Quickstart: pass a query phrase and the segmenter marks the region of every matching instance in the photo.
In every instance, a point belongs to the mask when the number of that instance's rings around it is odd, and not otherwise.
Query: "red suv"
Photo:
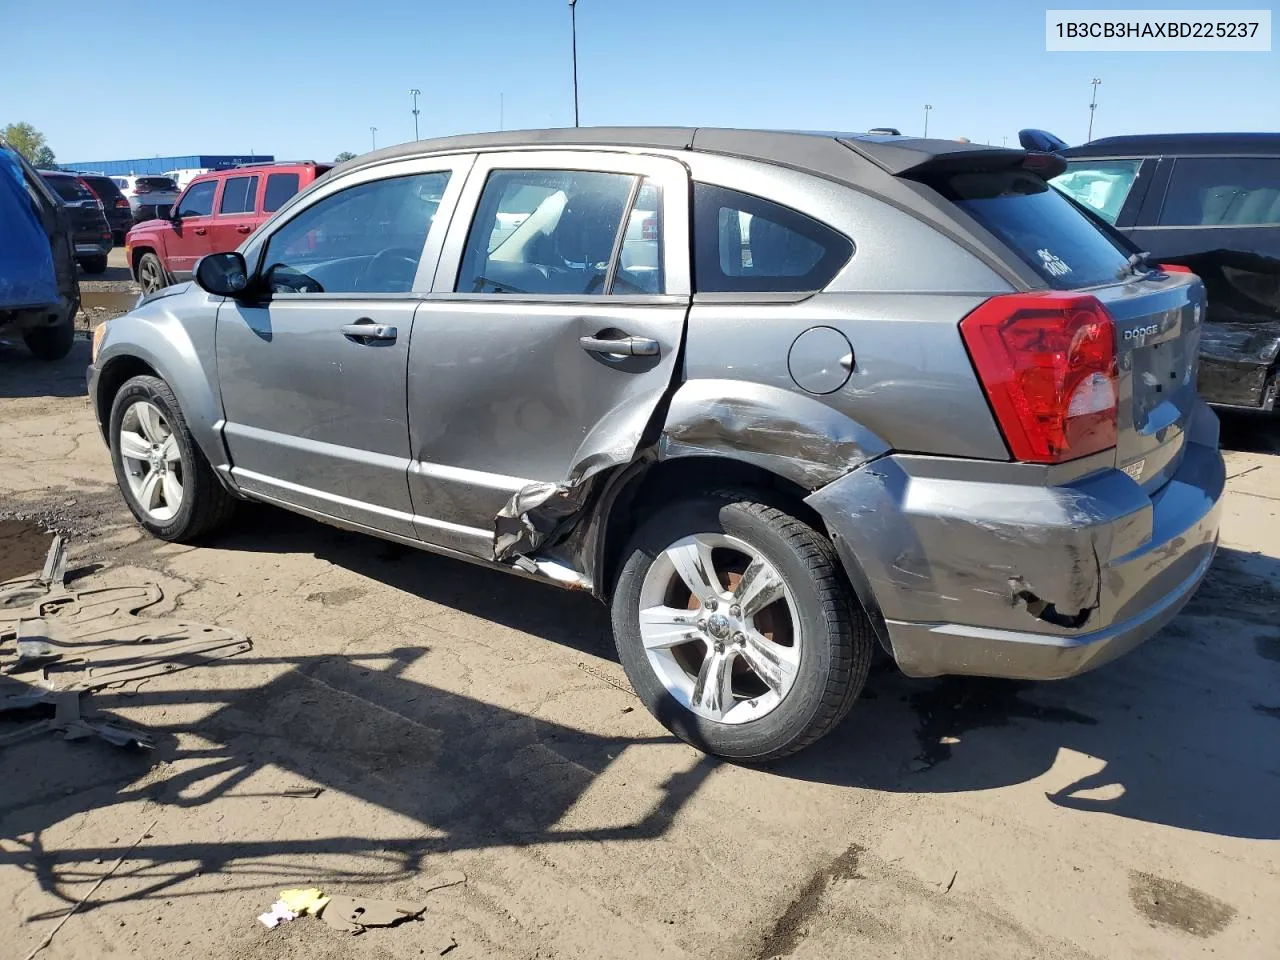
[[[262,164],[238,167],[204,174],[193,179],[172,208],[168,218],[145,221],[129,231],[125,243],[126,257],[133,275],[145,294],[191,276],[195,262],[208,253],[231,251],[290,198],[326,172],[332,165],[307,162]]]

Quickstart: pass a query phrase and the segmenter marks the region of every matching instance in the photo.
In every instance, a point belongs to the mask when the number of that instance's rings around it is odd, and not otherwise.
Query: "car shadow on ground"
[[[1280,665],[1280,561],[1223,548],[1199,592],[1180,617],[1148,643],[1114,663],[1072,680],[1041,684],[956,677],[917,681],[903,676],[890,664],[876,668],[863,696],[841,728],[800,755],[771,766],[770,775],[899,792],[951,792],[994,788],[1027,782],[1050,772],[1063,749],[1082,754],[1099,769],[1081,780],[1045,791],[1053,804],[1223,835],[1280,839]],[[304,551],[409,594],[587,653],[616,660],[606,607],[593,599],[494,571],[327,527],[301,517],[257,506],[219,546],[256,551]]]
[[[85,373],[91,357],[91,347],[87,337],[78,335],[69,354],[59,361],[45,361],[35,358],[23,343],[20,336],[6,333],[0,340],[0,398],[71,397],[85,396],[87,392]]]

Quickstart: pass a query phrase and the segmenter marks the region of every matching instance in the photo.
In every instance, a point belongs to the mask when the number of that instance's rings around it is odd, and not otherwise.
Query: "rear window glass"
[[[1159,222],[1169,226],[1249,226],[1280,223],[1280,159],[1260,157],[1180,158],[1174,164]]]
[[[110,198],[114,198],[119,195],[119,191],[115,184],[111,179],[104,177],[83,177],[86,183],[98,194],[100,199]]]
[[[811,292],[824,288],[853,254],[853,242],[831,228],[799,212],[758,197],[706,184],[694,183],[695,290],[700,293],[721,292]]]
[[[172,178],[164,177],[148,177],[138,177],[135,184],[157,191],[168,191],[177,192],[178,188],[176,183]]]
[[[94,194],[82,183],[77,178],[66,176],[51,176],[45,178],[46,182],[62,200],[74,202],[95,199]]]
[[[958,173],[933,186],[995,235],[1054,289],[1078,289],[1116,281],[1127,265],[1127,256],[1084,215],[1040,177],[1020,170]]]
[[[263,208],[264,212],[273,212],[279,209],[284,203],[298,192],[300,179],[298,173],[278,173],[267,176]]]

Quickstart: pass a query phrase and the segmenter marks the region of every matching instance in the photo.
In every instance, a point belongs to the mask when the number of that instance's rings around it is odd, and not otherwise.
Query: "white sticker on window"
[[[1042,248],[1036,251],[1041,259],[1045,268],[1052,276],[1059,277],[1072,272],[1071,268],[1059,257],[1046,248]]]

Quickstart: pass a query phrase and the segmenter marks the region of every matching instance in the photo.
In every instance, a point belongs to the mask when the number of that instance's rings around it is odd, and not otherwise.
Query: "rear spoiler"
[[[893,176],[915,179],[960,172],[993,171],[1020,167],[1034,172],[1047,180],[1059,175],[1066,170],[1066,161],[1055,153],[1004,148],[946,140],[907,138],[857,138],[849,137],[838,141]]]

